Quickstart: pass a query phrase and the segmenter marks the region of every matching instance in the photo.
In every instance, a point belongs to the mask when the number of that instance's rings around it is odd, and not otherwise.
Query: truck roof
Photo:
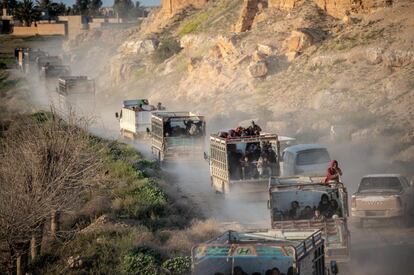
[[[296,152],[312,149],[325,149],[327,148],[323,146],[318,144],[300,144],[296,145],[287,147],[284,151],[287,151],[293,153],[298,153]]]
[[[297,189],[300,185],[301,190],[306,189],[308,190],[313,189],[317,189],[324,190],[331,187],[332,183],[339,187],[343,188],[343,183],[339,182],[333,182],[328,185],[322,183],[325,177],[315,176],[317,177],[301,176],[293,176],[291,177],[271,177],[269,180],[269,188],[276,187],[274,188],[293,189]]]
[[[388,174],[374,174],[364,175],[363,178],[370,178],[379,177],[377,178],[384,177],[399,177],[403,176],[400,174],[390,173]]]
[[[198,245],[193,248],[193,254],[196,249],[194,248],[212,247],[216,248],[221,247],[231,247],[231,250],[234,254],[237,246],[244,247],[247,245],[255,245],[255,244],[263,246],[270,245],[280,247],[280,252],[284,252],[284,247],[294,247],[296,251],[298,260],[299,259],[305,256],[307,251],[309,251],[317,245],[323,242],[321,229],[310,229],[306,230],[300,229],[302,230],[265,230],[261,231],[259,230],[248,232],[244,232],[228,231],[214,239]],[[235,254],[229,255],[227,251],[224,255],[220,249],[214,249],[216,254],[208,253],[209,256],[227,257],[238,256]],[[258,249],[256,253],[250,256],[261,256]],[[275,252],[272,252],[273,256],[277,256]],[[284,255],[286,253],[280,253],[280,255]]]
[[[152,113],[155,117],[163,119],[164,118],[191,118],[191,117],[200,119],[204,119],[204,116],[199,115],[191,112],[185,111],[179,111],[175,112],[167,111],[157,111],[159,112],[154,112]]]
[[[126,108],[135,106],[136,107],[140,105],[140,104],[144,105],[148,105],[149,104],[148,99],[135,99],[131,100],[124,100],[123,103],[123,107],[127,107]]]
[[[62,81],[73,80],[73,81],[80,80],[86,80],[89,78],[86,76],[61,76],[59,77],[59,81],[62,80]]]

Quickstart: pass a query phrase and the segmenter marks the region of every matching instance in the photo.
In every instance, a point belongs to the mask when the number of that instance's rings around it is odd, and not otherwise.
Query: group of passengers
[[[171,126],[172,121],[170,117],[166,122],[164,128],[166,138],[167,137],[174,137],[185,136],[200,137],[204,135],[204,124],[202,120],[194,121],[191,119],[181,121],[180,125]]]
[[[232,138],[243,137],[256,136],[260,135],[260,134],[262,130],[260,126],[258,125],[253,121],[252,121],[250,126],[246,128],[240,126],[234,129],[232,129],[226,132],[221,132],[217,135],[222,138]]]
[[[323,194],[317,208],[316,205],[312,207],[308,205],[301,210],[298,201],[292,201],[290,209],[279,218],[282,218],[292,220],[309,220],[311,219],[317,221],[322,221],[328,218],[336,218],[342,216],[341,210],[338,203],[335,199],[329,199],[328,195]]]
[[[146,100],[142,100],[142,103],[138,104],[140,105],[132,106],[132,110],[136,112],[147,111],[164,110],[165,110],[165,108],[160,101],[155,108],[155,106],[154,105],[150,105],[148,100],[144,99]]]
[[[285,273],[281,272],[277,267],[273,267],[275,268],[269,269],[263,274],[266,275],[285,275]],[[244,272],[242,268],[243,267],[237,266],[233,268],[233,272],[230,274],[235,275],[248,275],[248,273]],[[288,269],[287,275],[292,275],[294,274],[293,270],[293,266]],[[254,272],[250,274],[253,275],[262,275],[262,273],[260,272]],[[224,273],[218,272],[213,275],[224,275]]]
[[[238,150],[236,145],[232,144],[228,145],[229,162],[230,176],[232,180],[238,180],[255,179],[277,175],[279,167],[278,166],[277,155],[270,142],[255,142],[246,144],[245,152]]]

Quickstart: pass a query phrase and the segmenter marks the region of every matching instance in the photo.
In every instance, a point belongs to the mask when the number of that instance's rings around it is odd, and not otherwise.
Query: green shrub
[[[153,55],[153,61],[157,63],[161,63],[172,56],[180,52],[182,48],[181,47],[179,42],[172,37],[166,37],[162,39],[161,39],[160,43]]]
[[[117,142],[112,142],[108,145],[110,157],[114,160],[130,160],[137,161],[141,159],[142,158],[138,151],[134,148],[126,144]]]
[[[125,274],[150,275],[158,275],[158,268],[160,260],[160,254],[156,251],[148,247],[139,247],[131,250],[123,257],[122,262],[122,269]]]
[[[108,162],[108,167],[110,175],[117,179],[123,180],[127,182],[127,184],[131,184],[135,180],[143,179],[144,175],[142,171],[134,169],[135,168],[124,161],[120,160],[116,160],[109,163]]]
[[[169,259],[162,264],[162,267],[167,270],[173,275],[183,275],[190,274],[191,270],[191,257],[174,257],[176,258]]]
[[[184,35],[192,33],[199,29],[200,25],[208,19],[209,15],[208,13],[201,13],[194,18],[184,23],[179,31],[180,36],[181,35]]]
[[[167,195],[154,181],[150,180],[148,181],[147,181],[141,186],[137,188],[130,193],[130,195],[134,196],[140,199],[144,204],[151,205],[164,205],[167,201]]]

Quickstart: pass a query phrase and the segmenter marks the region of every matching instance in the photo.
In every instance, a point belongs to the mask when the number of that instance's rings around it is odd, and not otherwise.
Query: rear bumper
[[[403,216],[403,211],[402,209],[398,209],[378,210],[364,210],[352,209],[351,212],[352,217],[358,219],[362,219],[360,218],[367,219],[384,219],[395,218]]]
[[[336,261],[339,263],[345,263],[350,261],[350,252],[348,248],[347,247],[335,248],[326,247],[326,254],[325,254],[327,261],[328,262],[332,260]]]

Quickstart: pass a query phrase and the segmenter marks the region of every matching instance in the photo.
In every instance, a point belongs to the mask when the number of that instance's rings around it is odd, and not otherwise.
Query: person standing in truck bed
[[[337,160],[331,160],[330,166],[327,170],[326,177],[324,183],[328,185],[329,181],[334,181],[339,182],[340,175],[341,177],[342,175],[342,170],[339,168]]]

